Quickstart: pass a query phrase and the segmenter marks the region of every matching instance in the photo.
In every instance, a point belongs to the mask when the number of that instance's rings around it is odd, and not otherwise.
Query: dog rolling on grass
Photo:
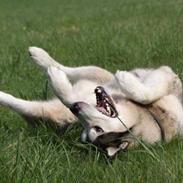
[[[178,135],[182,135],[183,129],[182,85],[178,76],[168,66],[163,66],[157,69],[136,69],[129,72],[123,71],[117,71],[115,75],[106,70],[95,66],[67,67],[62,65],[49,56],[47,52],[40,48],[34,47],[29,47],[29,53],[34,62],[42,68],[48,76],[49,82],[57,98],[47,101],[29,101],[17,98],[4,92],[0,92],[0,104],[9,108],[17,112],[33,125],[38,120],[50,121],[59,128],[82,121],[84,130],[81,136],[82,141],[87,141],[96,145],[106,151],[107,155],[111,157],[121,150],[129,148],[138,145],[140,140],[152,144],[162,141],[168,142]]]

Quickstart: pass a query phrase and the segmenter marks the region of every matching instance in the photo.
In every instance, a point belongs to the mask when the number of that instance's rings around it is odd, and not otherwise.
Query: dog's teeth
[[[106,108],[109,113],[111,112],[110,107],[108,105]]]
[[[107,103],[105,103],[105,107],[108,113],[112,112],[110,110],[109,104]]]

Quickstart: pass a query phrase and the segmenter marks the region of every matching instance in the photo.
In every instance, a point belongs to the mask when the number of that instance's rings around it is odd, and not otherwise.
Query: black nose
[[[78,114],[81,108],[80,109],[79,103],[75,102],[77,103],[72,104],[70,108],[71,112],[75,114]]]

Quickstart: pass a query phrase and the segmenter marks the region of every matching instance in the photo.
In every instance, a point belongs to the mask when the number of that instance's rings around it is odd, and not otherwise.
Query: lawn
[[[170,65],[183,80],[183,0],[81,0],[0,0],[0,90],[7,92],[15,96],[33,100],[37,99],[41,100],[53,97],[51,89],[47,87],[47,81],[45,75],[33,63],[27,53],[27,47],[32,46],[41,47],[48,51],[55,59],[68,66],[97,65],[114,72],[118,70],[128,70],[137,67],[157,67],[161,65]],[[61,182],[65,183],[80,182],[97,183],[101,182],[112,183],[141,183],[182,182],[183,172],[183,142],[181,138],[177,138],[170,143],[149,147],[154,156],[154,158],[142,147],[120,153],[112,162],[107,159],[105,155],[90,145],[80,143],[80,134],[83,128],[78,125],[69,127],[65,133],[58,135],[52,130],[43,126],[36,129],[30,128],[21,117],[6,108],[0,107],[0,182],[46,182]]]

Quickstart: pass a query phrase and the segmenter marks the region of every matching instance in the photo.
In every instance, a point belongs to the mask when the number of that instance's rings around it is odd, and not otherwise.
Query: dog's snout
[[[70,108],[71,112],[75,114],[78,114],[81,108],[80,107],[79,103],[77,102],[73,104],[72,104]]]

